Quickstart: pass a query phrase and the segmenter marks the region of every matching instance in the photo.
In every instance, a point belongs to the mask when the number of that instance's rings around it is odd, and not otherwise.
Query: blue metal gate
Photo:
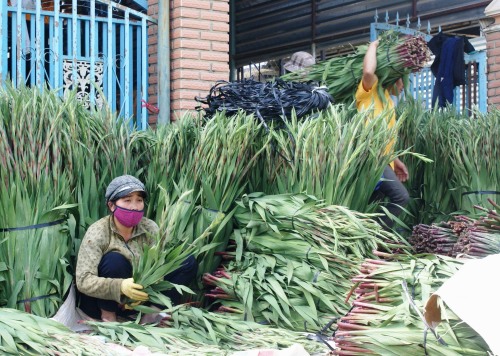
[[[52,89],[59,89],[62,95],[67,95],[69,91],[76,90],[78,98],[88,107],[94,106],[100,109],[105,99],[113,112],[117,112],[119,117],[133,118],[133,124],[140,128],[147,127],[147,113],[142,103],[147,100],[148,66],[147,29],[149,23],[156,20],[140,12],[111,1],[103,0],[70,1],[66,0],[43,1],[39,0],[0,0],[0,79],[4,82],[10,79],[14,86],[36,86],[42,89],[45,85]]]
[[[457,86],[454,91],[454,105],[459,112],[469,111],[475,107],[481,112],[487,112],[487,81],[486,70],[487,60],[485,51],[477,51],[470,54],[464,54],[466,69],[465,77],[466,81],[466,85]],[[423,105],[427,108],[432,108],[432,96],[435,82],[435,78],[430,69],[430,62],[428,67],[423,68],[420,72],[411,74],[410,79],[411,91],[414,97],[422,101]],[[430,23],[427,24],[427,33],[421,32],[421,25],[419,19],[416,25],[416,29],[411,29],[408,15],[405,26],[400,26],[399,14],[396,15],[395,24],[389,24],[389,17],[387,12],[385,18],[385,23],[378,23],[378,15],[376,12],[375,21],[371,24],[370,31],[370,41],[375,40],[378,36],[379,31],[395,30],[401,33],[411,35],[419,35],[424,37],[428,41],[433,37],[430,35],[431,29]]]

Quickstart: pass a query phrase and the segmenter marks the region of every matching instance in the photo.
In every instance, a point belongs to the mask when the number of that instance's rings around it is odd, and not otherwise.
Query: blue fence
[[[486,70],[487,60],[485,51],[478,51],[470,54],[464,54],[465,64],[466,64],[465,73],[465,85],[457,86],[454,91],[454,105],[459,112],[468,112],[473,109],[477,109],[481,112],[487,112],[487,81]],[[411,91],[414,97],[419,99],[426,108],[432,108],[432,95],[434,88],[435,78],[430,69],[430,62],[429,66],[417,73],[413,73],[410,77]],[[416,28],[410,28],[410,22],[408,17],[404,26],[400,25],[399,14],[396,15],[395,24],[389,24],[389,18],[387,12],[385,18],[385,23],[377,23],[378,15],[375,15],[375,22],[371,23],[370,34],[371,41],[375,40],[378,36],[379,31],[395,30],[401,33],[411,35],[419,35],[424,37],[428,42],[432,37],[430,34],[431,30],[430,23],[427,24],[426,33],[421,31],[420,19],[416,24]]]
[[[148,64],[147,32],[148,24],[155,20],[140,12],[114,2],[104,0],[100,1],[93,0],[81,1],[56,0],[52,1],[30,0],[14,1],[0,0],[0,79],[4,82],[10,79],[15,87],[23,85],[59,89],[62,95],[67,95],[71,90],[76,90],[79,99],[88,107],[94,106],[101,107],[105,100],[120,117],[133,119],[133,123],[139,128],[145,128],[147,124],[147,112],[143,105],[143,100],[147,102]]]

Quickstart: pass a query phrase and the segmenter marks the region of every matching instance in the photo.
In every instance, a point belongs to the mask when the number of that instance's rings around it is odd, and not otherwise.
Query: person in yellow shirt
[[[383,90],[385,98],[381,98],[377,89],[379,79],[376,74],[377,64],[377,48],[380,41],[377,40],[370,43],[364,58],[362,79],[359,84],[355,96],[356,104],[358,111],[363,111],[368,109],[373,106],[373,113],[374,117],[387,110],[389,112],[387,125],[390,128],[394,126],[396,121],[396,117],[394,109],[394,104],[391,98],[391,93],[398,95],[403,91],[404,87],[402,78],[399,78],[393,85]],[[386,196],[389,200],[387,207],[388,212],[397,217],[401,214],[402,208],[409,202],[409,194],[405,187],[402,183],[408,180],[408,170],[404,163],[399,159],[395,159],[392,163],[385,168],[383,174],[383,180],[379,182],[377,188],[372,197],[372,200],[380,200]],[[388,216],[384,214],[379,221],[384,228],[389,229],[394,225],[394,221]],[[390,153],[393,149],[396,137],[388,145],[386,149],[386,153]]]

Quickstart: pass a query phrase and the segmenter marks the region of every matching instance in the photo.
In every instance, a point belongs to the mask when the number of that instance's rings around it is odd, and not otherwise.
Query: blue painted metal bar
[[[17,76],[14,74],[17,73],[17,50],[18,52],[17,41],[16,36],[12,35],[11,37],[10,46],[11,46],[10,55],[9,61],[11,66],[11,79],[14,86],[16,86],[17,80]],[[17,29],[17,17],[16,17],[12,15],[12,24],[11,29],[10,27],[12,33],[16,33],[14,29]]]
[[[77,0],[72,0],[72,21],[71,19],[72,27],[72,52],[71,50],[72,56],[72,81],[73,87],[72,85],[73,90],[77,89],[78,83],[77,64],[78,46],[77,42],[78,36],[77,38],[78,32],[78,25],[77,21],[78,17],[77,8]]]
[[[90,49],[90,39],[89,41],[90,33],[90,26],[91,20],[83,19],[81,17],[80,21],[83,25],[83,26],[82,30],[84,34],[83,36],[84,40],[84,44],[83,46],[81,55],[89,57]]]
[[[60,17],[60,0],[54,0],[54,29],[53,48],[55,57],[54,68],[53,77],[54,75],[54,88],[58,88],[62,87],[62,67],[63,46],[62,25]]]
[[[36,78],[36,85],[38,88],[42,88],[42,77],[45,71],[44,68],[44,60],[42,57],[42,51],[41,44],[43,43],[44,35],[44,28],[41,15],[41,0],[36,0],[36,14],[35,18],[36,20],[35,24],[32,18],[31,23],[36,27],[35,34],[35,67],[32,62],[32,68],[36,69],[34,74],[32,70],[32,75],[35,74]]]
[[[127,60],[126,85],[128,85],[128,94],[126,95],[127,101],[127,106],[129,114],[125,117],[136,117],[137,113],[134,107],[134,96],[136,93],[136,75],[134,75],[134,53],[133,55],[134,47],[134,35],[135,27],[130,25],[129,30],[128,39],[126,42],[127,52],[128,50],[127,56],[128,56]],[[136,120],[135,127],[140,127],[139,120]],[[127,75],[129,79],[127,81]]]
[[[124,110],[124,115],[127,120],[130,116],[131,101],[130,90],[130,71],[131,67],[129,63],[131,58],[129,52],[132,47],[130,41],[130,33],[129,35],[130,27],[130,13],[127,9],[125,12],[124,41],[123,52],[124,62],[122,73],[123,71],[124,87],[124,95],[125,101]]]
[[[3,82],[6,80],[7,76],[8,64],[7,59],[8,61],[8,21],[7,4],[7,0],[0,0],[0,81]]]
[[[478,93],[478,103],[477,103],[479,111],[484,113],[487,112],[487,77],[486,73],[487,59],[485,51],[480,51],[465,55],[465,63],[477,63]]]
[[[113,98],[113,58],[114,60],[113,51],[113,22],[112,13],[113,9],[111,3],[108,6],[107,20],[108,18],[107,27],[107,85],[106,98]],[[114,99],[113,102],[109,103],[113,112],[116,110],[116,102]],[[115,104],[113,107],[113,103]]]
[[[115,95],[112,97],[119,99],[118,96],[119,94],[118,89],[119,81],[117,68],[120,63],[119,61],[118,54],[120,52],[119,47],[120,42],[116,39],[119,32],[119,25],[113,23],[112,27],[113,35],[113,45],[109,54],[111,56],[112,62],[111,73],[112,79],[111,83],[112,87],[112,91]],[[113,100],[111,107],[113,112],[115,112],[120,108],[118,100]]]
[[[432,36],[416,30],[410,28],[398,26],[386,23],[372,23],[370,29],[370,37],[371,41],[375,40],[378,35],[378,31],[382,31],[393,30],[397,31],[403,34],[412,35],[416,35],[416,34],[420,35],[424,37],[427,42],[432,38]]]
[[[144,129],[145,127],[142,122],[142,118],[144,114],[142,111],[142,97],[143,99],[142,90],[142,32],[142,28],[137,27],[135,32],[136,42],[135,60],[136,72],[137,73],[136,78],[136,86],[135,84],[136,92],[133,94],[136,99],[135,111],[141,120],[138,120],[138,128]]]
[[[55,17],[49,17],[48,22],[49,27],[48,28],[49,32],[48,36],[49,38],[49,42],[48,65],[48,72],[46,80],[51,88],[55,88],[56,86],[54,81],[54,77],[55,55],[53,43],[55,39]]]
[[[13,85],[17,86],[25,84],[41,87],[47,85],[51,88],[63,88],[62,93],[72,89],[78,91],[79,98],[89,106],[97,103],[98,88],[104,88],[104,94],[112,111],[125,118],[134,118],[134,124],[140,129],[146,128],[148,111],[142,107],[142,99],[147,100],[148,71],[147,33],[148,22],[157,22],[145,14],[108,0],[90,0],[90,9],[78,9],[78,1],[72,0],[67,8],[69,12],[61,12],[62,0],[54,0],[52,11],[43,9],[44,1],[37,0],[33,8],[23,8],[21,1],[9,7],[8,0],[0,0],[0,54],[5,53],[0,60],[0,79],[11,75]],[[97,13],[96,4],[107,4],[107,14]]]
[[[36,83],[36,60],[37,62],[36,53],[36,31],[35,27],[36,23],[35,21],[31,21],[32,15],[25,14],[26,20],[25,20],[28,24],[28,16],[30,16],[29,26],[30,25],[28,37],[29,39],[29,45],[24,49],[23,54],[25,57],[29,57],[31,61],[25,61],[26,74],[25,78],[29,78],[30,85],[35,87]]]
[[[26,20],[23,16],[22,11],[21,1],[18,1],[17,6],[17,19],[16,34],[17,40],[16,47],[17,45],[16,58],[16,63],[17,71],[16,75],[17,83],[15,83],[16,87],[19,84],[24,83],[24,74],[23,69],[21,63],[22,52],[23,48],[23,44],[22,41],[24,37],[26,39],[27,31],[23,31],[23,23],[26,27]],[[25,33],[23,37],[23,32]]]
[[[147,103],[148,99],[147,83],[148,81],[148,71],[147,64],[148,66],[147,58],[148,52],[147,33],[147,29],[146,18],[142,17],[142,24],[141,29],[143,49],[142,52],[142,67],[141,71],[142,75],[141,90],[142,97]],[[146,108],[141,106],[142,110],[141,111],[141,124],[142,122],[141,128],[146,129],[148,124],[147,119],[148,121],[148,114]]]
[[[148,4],[147,0],[133,0],[132,2],[138,5],[144,9],[147,9]]]
[[[108,29],[108,23],[107,22],[103,23],[103,29],[101,33],[102,35],[102,40],[103,44],[102,49],[103,55],[104,73],[106,77],[106,78],[103,78],[103,90],[107,98],[108,92],[108,81],[106,80],[107,76],[108,70],[108,62],[109,64],[106,52],[107,54],[108,44],[108,35],[107,37]]]
[[[125,84],[125,75],[126,67],[125,69],[126,61],[124,60],[125,42],[125,25],[115,25],[118,30],[119,34],[119,47],[116,52],[115,58],[116,58],[117,73],[119,73],[119,77],[117,83],[117,89],[120,93],[120,105],[119,114],[120,116],[124,115],[125,107],[125,99],[123,95]]]
[[[92,106],[95,105],[95,90],[96,82],[95,69],[96,47],[96,26],[97,26],[95,14],[95,0],[90,0],[90,37],[89,41],[90,45],[89,51],[90,57],[90,71],[91,75],[90,96],[90,102]]]

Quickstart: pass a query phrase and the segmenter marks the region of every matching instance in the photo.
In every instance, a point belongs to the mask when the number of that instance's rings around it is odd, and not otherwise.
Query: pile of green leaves
[[[307,260],[299,261],[279,255],[244,252],[240,261],[233,261],[226,266],[225,270],[216,271],[212,274],[206,273],[203,278],[204,283],[211,288],[205,296],[214,300],[218,312],[237,314],[241,319],[279,326],[288,329],[298,331],[320,331],[328,324],[333,322],[348,311],[349,307],[345,301],[345,297],[349,288],[349,283],[328,270],[312,266]]]
[[[497,190],[500,171],[495,158],[499,149],[496,133],[499,129],[500,117],[499,111],[493,107],[486,115],[476,112],[459,114],[455,107],[438,108],[428,111],[424,111],[419,100],[408,99],[397,108],[400,115],[405,114],[407,118],[399,128],[398,149],[408,148],[429,158],[429,163],[407,154],[403,159],[410,172],[410,179],[407,184],[412,199],[408,208],[411,214],[401,217],[411,225],[437,223],[450,220],[458,213],[474,217],[477,213],[473,206],[489,206],[488,198],[498,204],[500,195]]]
[[[388,128],[384,114],[372,119],[373,114],[369,111],[359,113],[343,106],[333,106],[322,112],[314,119],[298,122],[294,116],[287,124],[287,130],[272,130],[273,144],[267,146],[262,166],[257,167],[252,176],[252,181],[256,182],[255,187],[260,187],[265,194],[306,193],[315,196],[329,204],[345,206],[352,210],[363,212],[374,211],[375,205],[369,202],[385,167],[398,156],[409,154],[407,150],[386,154],[386,147],[397,134],[398,127]],[[403,114],[398,122],[403,122],[408,118]],[[424,159],[420,154],[419,158]]]
[[[55,321],[16,310],[7,308],[0,308],[0,352],[5,355],[85,355],[91,355],[116,356],[120,354],[107,344],[87,335],[74,333],[63,325]]]
[[[361,267],[361,274],[352,279],[355,284],[353,289],[355,296],[353,307],[346,316],[342,317],[334,336],[336,344],[339,348],[338,354],[361,355],[368,353],[387,355],[420,355],[424,354],[447,355],[486,355],[489,348],[481,337],[444,305],[440,306],[445,316],[438,326],[431,330],[423,316],[423,309],[432,293],[436,290],[462,266],[463,262],[453,258],[434,255],[420,255],[416,256],[402,255],[385,255],[389,260],[366,260]]]
[[[96,334],[108,337],[110,340],[132,348],[139,343],[146,346],[156,352],[166,353],[170,355],[229,355],[236,351],[246,351],[252,349],[286,348],[296,344],[301,344],[310,354],[328,352],[327,347],[322,343],[308,340],[306,335],[285,329],[268,326],[253,322],[243,321],[231,315],[225,315],[187,306],[180,306],[170,310],[170,316],[165,322],[165,327],[142,326],[132,323],[104,323],[86,322],[92,326]]]
[[[229,246],[224,256],[233,259],[224,269],[203,276],[204,283],[212,288],[206,295],[222,306],[219,311],[237,313],[246,320],[265,322],[298,331],[309,330],[319,331],[327,324],[346,313],[349,306],[344,302],[350,287],[347,281],[357,273],[357,264],[367,255],[372,255],[372,249],[383,248],[389,251],[393,248],[404,248],[405,244],[399,238],[385,231],[372,219],[372,215],[355,212],[344,207],[327,205],[312,196],[300,194],[265,195],[261,193],[246,194],[237,204],[234,215],[238,229],[234,231],[234,245]]]
[[[377,74],[380,85],[384,88],[393,84],[398,79],[403,77],[407,78],[410,73],[418,71],[426,65],[430,58],[430,52],[424,38],[416,36],[405,36],[393,31],[387,31],[380,35],[377,51]],[[354,98],[354,94],[362,78],[363,60],[369,45],[361,45],[356,48],[355,53],[345,56],[332,58],[318,63],[304,70],[285,74],[282,78],[286,80],[301,81],[317,81],[327,86],[329,92],[336,103],[351,103]]]

